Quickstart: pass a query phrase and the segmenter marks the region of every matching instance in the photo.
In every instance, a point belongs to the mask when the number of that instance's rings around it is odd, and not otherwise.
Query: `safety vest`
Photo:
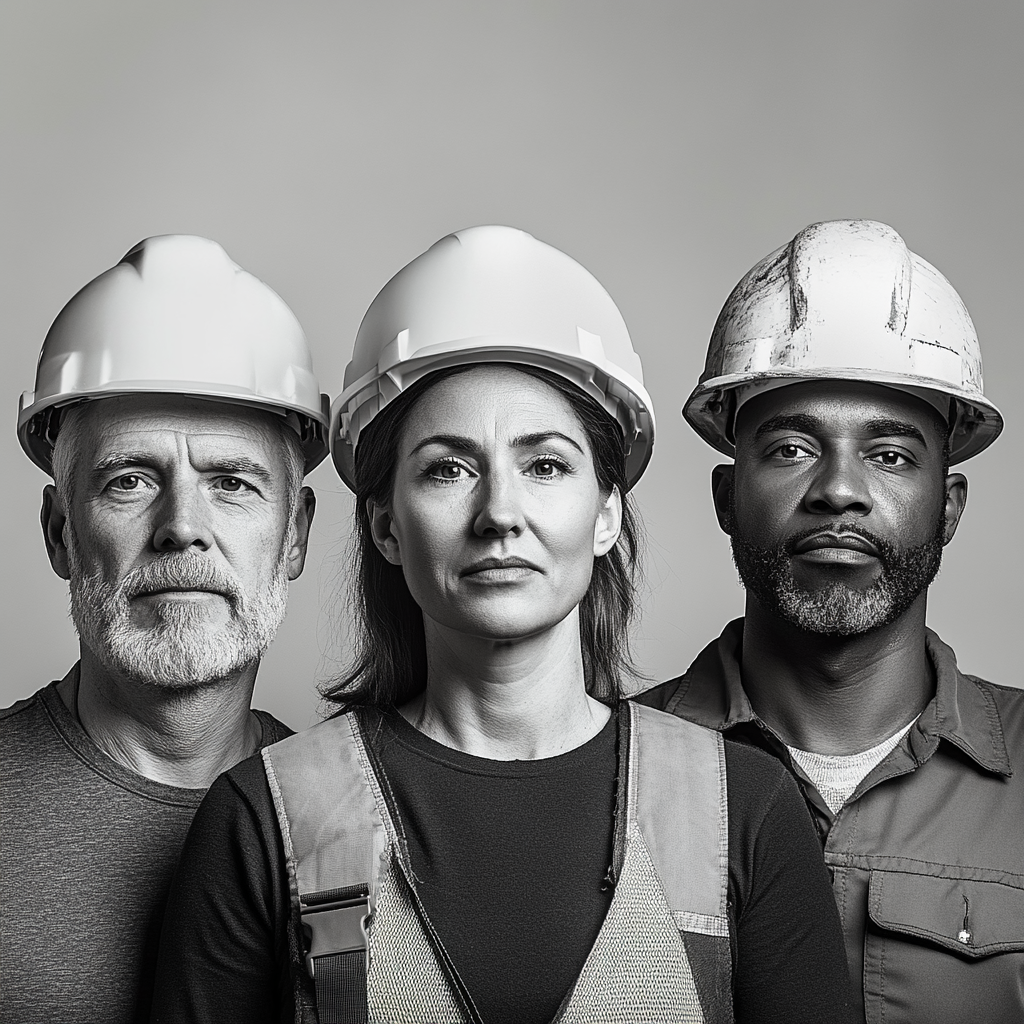
[[[480,1024],[478,1013],[418,897],[402,827],[385,792],[388,786],[367,745],[358,711],[334,718],[264,749],[262,755],[280,827],[292,898],[292,922],[303,936],[306,969],[314,984],[295,970],[293,980],[298,1020],[323,1024]],[[612,865],[613,899],[581,973],[553,1020],[559,1024],[661,1022],[669,1024],[733,1024],[730,940],[726,905],[728,877],[728,825],[724,745],[719,733],[627,700],[620,709],[619,778]]]

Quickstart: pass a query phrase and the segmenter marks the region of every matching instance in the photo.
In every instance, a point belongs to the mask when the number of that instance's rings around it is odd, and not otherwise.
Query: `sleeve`
[[[812,1024],[853,1021],[850,984],[839,918],[818,839],[807,809],[792,778],[777,760],[754,748],[726,742],[730,829],[730,895],[735,923],[734,994],[736,1024]]]
[[[294,1005],[290,980],[288,928],[289,903],[283,853],[261,760],[255,757],[218,778],[202,802],[186,838],[181,859],[172,884],[160,944],[152,1018],[153,1024],[277,1024],[294,1020]]]

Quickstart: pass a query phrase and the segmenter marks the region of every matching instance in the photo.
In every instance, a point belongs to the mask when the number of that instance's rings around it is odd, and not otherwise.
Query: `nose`
[[[525,528],[526,523],[520,495],[512,473],[500,471],[487,473],[477,490],[479,504],[473,524],[475,534],[480,537],[501,537],[521,535]]]
[[[866,474],[867,468],[859,454],[854,452],[846,453],[834,452],[822,455],[817,461],[814,474],[803,501],[806,510],[819,514],[831,514],[851,513],[864,516],[872,510],[873,502]]]
[[[194,547],[206,552],[214,544],[210,525],[207,504],[195,483],[178,480],[172,480],[167,483],[155,510],[158,518],[153,538],[153,547],[160,552],[184,551]]]

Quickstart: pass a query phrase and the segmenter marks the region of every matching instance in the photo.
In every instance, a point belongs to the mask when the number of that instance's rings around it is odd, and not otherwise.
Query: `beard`
[[[785,544],[774,547],[760,547],[739,534],[732,514],[733,532],[731,536],[733,558],[743,584],[768,612],[804,631],[826,636],[855,636],[889,625],[897,620],[929,586],[939,571],[944,538],[945,514],[941,509],[931,539],[918,546],[898,547],[857,526],[848,524],[820,525],[792,537]],[[840,581],[812,591],[801,587],[792,573],[791,558],[798,542],[824,531],[857,534],[877,548],[882,572],[870,586],[859,590]]]
[[[269,646],[285,616],[288,586],[286,566],[287,544],[272,575],[255,594],[246,594],[233,573],[190,551],[177,552],[130,571],[113,587],[96,571],[86,571],[72,527],[69,548],[71,616],[83,645],[114,675],[139,684],[182,690],[220,683],[259,661]],[[155,606],[156,624],[142,627],[133,621],[130,601],[138,594],[167,587],[216,591],[225,596],[231,610],[228,624],[210,624],[205,609],[192,604],[166,602]]]

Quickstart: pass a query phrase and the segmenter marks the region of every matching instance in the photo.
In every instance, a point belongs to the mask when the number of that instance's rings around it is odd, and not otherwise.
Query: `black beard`
[[[940,568],[946,518],[942,508],[932,538],[918,546],[900,548],[856,526],[844,524],[841,529],[823,524],[790,539],[786,544],[774,547],[762,547],[745,540],[736,529],[733,514],[731,535],[733,558],[743,584],[769,613],[805,631],[826,636],[855,636],[889,625],[898,619],[933,581]],[[790,560],[797,542],[825,530],[857,534],[876,546],[882,567],[880,577],[867,589],[856,589],[839,582],[815,591],[800,588],[793,575]]]

